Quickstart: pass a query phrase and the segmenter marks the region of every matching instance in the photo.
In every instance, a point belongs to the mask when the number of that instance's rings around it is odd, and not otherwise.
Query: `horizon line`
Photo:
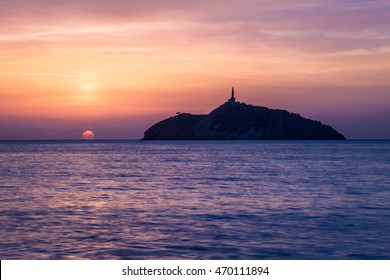
[[[231,142],[233,141],[237,142],[250,141],[256,142],[261,141],[265,142],[274,141],[292,142],[293,141],[327,141],[331,142],[338,141],[342,140],[330,140],[322,139],[324,140],[314,139],[305,139],[301,140],[297,139],[281,139],[275,140],[277,139],[270,140],[266,139],[252,140],[230,140],[226,139],[208,140],[207,139],[201,140],[154,140],[132,139],[92,139],[88,140],[82,139],[0,139],[0,142],[23,141],[69,141],[90,142],[113,141],[149,141],[153,142],[170,141],[182,141],[186,142],[195,141],[210,141],[208,142],[223,141]],[[348,138],[342,142],[349,141],[390,141],[390,138]]]

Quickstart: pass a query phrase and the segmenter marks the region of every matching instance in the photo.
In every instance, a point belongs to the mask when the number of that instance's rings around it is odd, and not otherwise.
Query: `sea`
[[[103,259],[107,260],[122,259],[203,259],[274,259],[278,260],[343,259],[390,259],[390,141],[113,141],[0,141],[0,259]]]

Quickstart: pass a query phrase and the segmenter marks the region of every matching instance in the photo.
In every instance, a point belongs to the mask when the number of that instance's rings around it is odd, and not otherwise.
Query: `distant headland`
[[[179,113],[175,116],[168,118],[157,123],[150,127],[144,134],[143,140],[345,140],[345,137],[330,126],[322,124],[321,122],[307,119],[297,114],[289,112],[285,110],[271,109],[266,107],[250,105],[236,101],[233,87],[231,97],[223,104],[207,115],[196,115],[185,113]]]

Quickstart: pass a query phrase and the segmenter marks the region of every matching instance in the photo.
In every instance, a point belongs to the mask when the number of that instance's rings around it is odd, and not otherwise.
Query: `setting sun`
[[[94,139],[94,134],[91,130],[87,130],[83,132],[82,136],[84,140],[90,140]]]

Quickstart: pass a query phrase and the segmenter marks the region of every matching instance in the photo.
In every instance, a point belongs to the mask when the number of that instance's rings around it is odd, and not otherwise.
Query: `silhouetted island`
[[[153,125],[146,131],[143,140],[345,140],[346,138],[331,127],[320,122],[304,118],[298,114],[292,113],[285,110],[271,109],[265,107],[249,105],[244,103],[236,102],[234,95],[234,88],[232,88],[232,96],[228,101],[207,115],[195,115],[187,113],[179,113],[175,116],[168,118]]]

